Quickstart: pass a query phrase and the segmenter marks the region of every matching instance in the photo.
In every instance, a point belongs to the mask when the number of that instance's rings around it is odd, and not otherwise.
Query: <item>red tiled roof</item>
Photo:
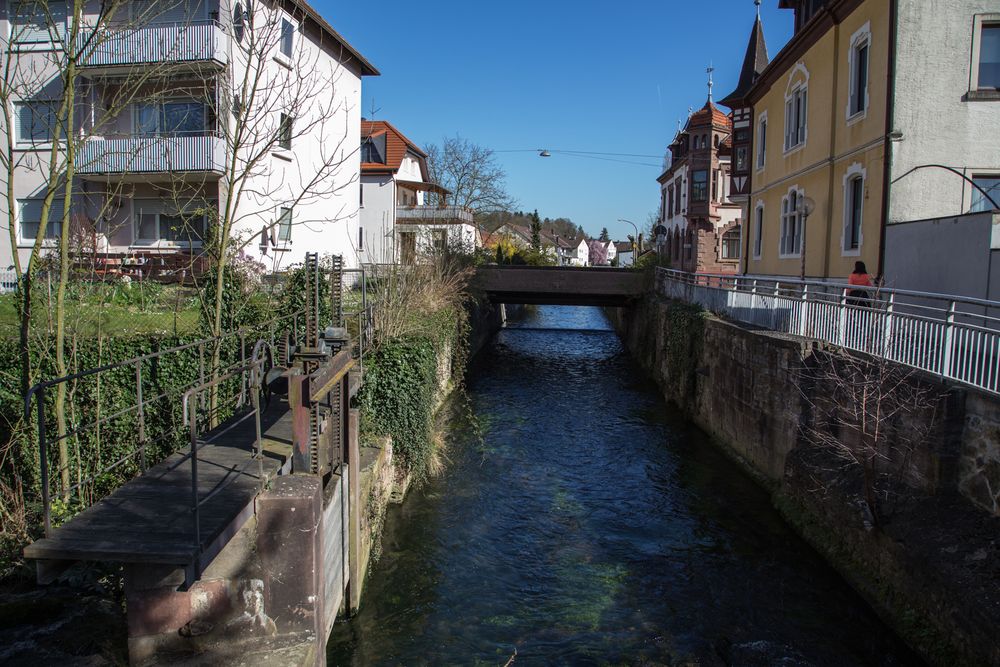
[[[375,173],[395,172],[399,170],[403,159],[408,151],[412,152],[418,156],[421,162],[421,169],[424,174],[424,179],[427,180],[426,167],[425,161],[427,156],[423,150],[410,140],[391,124],[386,121],[377,121],[361,120],[361,138],[386,134],[386,164],[376,163],[362,163],[361,168],[362,172]]]
[[[731,121],[728,114],[722,111],[711,102],[709,100],[703,108],[693,114],[689,119],[686,127],[701,127],[710,125],[727,129],[731,129]]]

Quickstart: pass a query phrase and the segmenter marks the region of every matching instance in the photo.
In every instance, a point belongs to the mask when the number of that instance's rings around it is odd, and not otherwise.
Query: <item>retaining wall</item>
[[[849,429],[820,424],[818,415],[845,391],[829,376],[814,372],[820,363],[841,363],[817,342],[748,328],[705,315],[692,315],[691,306],[649,297],[632,308],[608,311],[626,347],[660,386],[666,399],[682,408],[703,430],[773,492],[773,502],[794,525],[913,647],[935,664],[1000,664],[1000,517],[997,512],[1000,481],[1000,404],[996,397],[946,385],[925,373],[905,372],[906,387],[924,397],[921,407],[893,417],[881,472],[888,482],[876,516],[869,510],[862,466],[849,464],[860,453],[858,436]]]

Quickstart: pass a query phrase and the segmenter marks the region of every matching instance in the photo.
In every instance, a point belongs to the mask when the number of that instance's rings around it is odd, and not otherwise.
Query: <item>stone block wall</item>
[[[970,392],[966,404],[966,418],[962,443],[962,454],[959,465],[959,485],[961,492],[979,506],[996,515],[1000,515],[1000,402],[993,398],[977,392]]]

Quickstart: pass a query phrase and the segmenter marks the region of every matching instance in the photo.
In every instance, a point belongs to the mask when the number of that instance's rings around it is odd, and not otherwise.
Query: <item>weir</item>
[[[130,662],[137,664],[190,653],[205,657],[280,650],[286,664],[323,664],[325,640],[340,608],[357,609],[361,586],[358,415],[350,403],[362,380],[345,329],[320,325],[318,257],[314,253],[306,258],[308,294],[301,339],[288,329],[274,350],[262,339],[243,362],[186,391],[182,400],[191,443],[60,526],[50,526],[49,479],[44,479],[47,535],[26,547],[24,556],[37,562],[39,581],[47,583],[75,561],[115,562],[124,564]],[[240,406],[232,418],[209,428],[217,389],[224,383],[240,383]],[[47,449],[45,390],[71,377],[37,385],[28,396],[37,400],[43,471]],[[335,265],[333,294],[339,299],[341,276]],[[333,302],[330,311],[337,317],[339,303]]]

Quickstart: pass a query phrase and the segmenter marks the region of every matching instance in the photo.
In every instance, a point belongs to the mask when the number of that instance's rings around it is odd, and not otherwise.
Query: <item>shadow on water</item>
[[[381,559],[369,576],[360,613],[349,622],[337,623],[327,649],[330,665],[503,665],[516,649],[516,664],[907,665],[917,662],[841,579],[780,520],[766,493],[671,408],[628,357],[599,308],[540,307],[529,310],[496,337],[469,384],[474,410],[486,434],[481,442],[459,428],[454,435],[454,461],[449,471],[389,511]]]

